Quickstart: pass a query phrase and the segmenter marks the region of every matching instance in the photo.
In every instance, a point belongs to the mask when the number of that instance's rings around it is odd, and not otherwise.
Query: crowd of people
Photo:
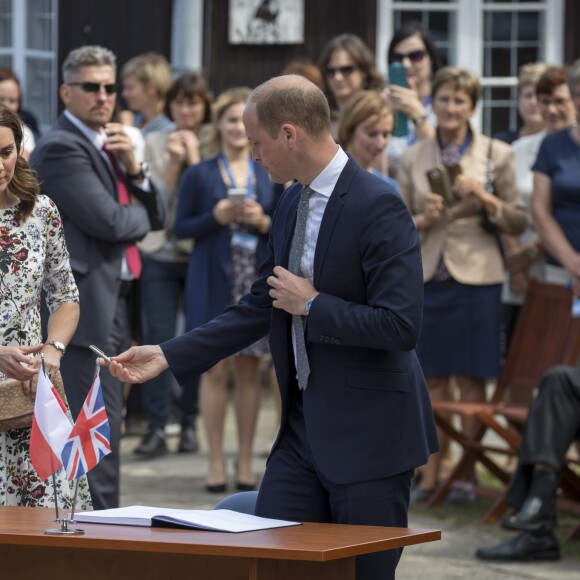
[[[381,78],[372,50],[356,35],[343,34],[328,41],[317,62],[297,60],[259,88],[231,87],[215,97],[202,74],[190,71],[173,78],[170,64],[160,54],[148,53],[133,58],[121,68],[118,96],[116,55],[99,45],[73,49],[64,62],[60,95],[65,110],[43,137],[25,124],[19,80],[9,69],[0,68],[0,380],[16,377],[33,397],[41,351],[49,368],[62,372],[70,413],[76,418],[91,385],[95,362],[91,343],[114,357],[109,371],[101,374],[113,450],[88,476],[80,490],[83,507],[115,508],[119,501],[119,451],[127,383],[135,383],[148,430],[134,452],[148,460],[167,452],[165,429],[176,406],[180,412],[179,452],[197,452],[196,419],[201,414],[209,448],[206,490],[223,494],[229,478],[222,436],[231,374],[238,440],[234,467],[236,490],[255,490],[260,477],[252,471],[254,435],[260,404],[260,362],[271,355],[277,372],[270,377],[281,402],[281,427],[263,479],[257,510],[262,516],[405,526],[408,502],[427,502],[449,468],[448,446],[440,433],[440,453],[429,401],[458,397],[465,401],[485,401],[485,382],[498,378],[530,277],[564,285],[580,297],[579,160],[580,60],[566,69],[533,62],[521,67],[518,88],[520,124],[493,137],[480,134],[472,120],[482,96],[481,82],[470,70],[443,65],[431,35],[416,23],[396,30],[385,56],[387,64],[400,63],[406,72],[406,87]],[[525,502],[526,492],[540,493],[528,468],[514,504],[526,513],[512,517],[511,526],[536,535],[478,555],[487,559],[521,559],[544,544],[547,560],[558,554],[553,536],[553,501],[563,450],[576,432],[570,426],[570,435],[558,440],[557,460],[527,444],[522,465],[540,464],[540,478],[547,479],[540,518]],[[26,454],[30,428],[0,431],[0,505],[49,506],[51,482],[40,485]],[[365,557],[356,565],[362,578],[382,578],[377,569],[395,570],[400,551],[385,558]],[[475,472],[454,501],[472,501]],[[378,506],[380,497],[388,497],[388,514]],[[554,383],[579,382],[572,373]],[[475,421],[464,420],[463,430],[474,431]],[[401,116],[404,134],[393,135]]]

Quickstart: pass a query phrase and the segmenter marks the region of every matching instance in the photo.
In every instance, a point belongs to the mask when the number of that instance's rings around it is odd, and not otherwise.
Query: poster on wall
[[[304,0],[229,0],[229,44],[238,44],[269,45],[276,44],[300,44],[304,42]]]

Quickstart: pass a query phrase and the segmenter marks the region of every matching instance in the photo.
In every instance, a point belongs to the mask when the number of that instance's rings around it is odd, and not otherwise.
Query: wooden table
[[[0,507],[0,565],[2,577],[24,580],[61,578],[106,579],[170,580],[185,578],[200,580],[310,580],[351,580],[355,578],[355,556],[437,540],[441,538],[441,531],[382,527],[308,523],[299,526],[236,534],[203,531],[89,524],[76,525],[86,531],[85,535],[71,536],[50,536],[43,533],[45,528],[53,528],[54,510],[39,508]]]

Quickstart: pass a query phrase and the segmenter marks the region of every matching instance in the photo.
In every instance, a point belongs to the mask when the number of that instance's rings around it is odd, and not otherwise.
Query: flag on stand
[[[38,377],[33,419],[30,441],[30,459],[37,473],[43,481],[60,469],[63,465],[61,458],[61,453],[71,431],[72,426],[66,414],[66,407],[52,383],[45,373],[42,367]]]
[[[110,439],[110,429],[103,396],[100,378],[100,368],[97,364],[95,379],[77,419],[63,448],[61,457],[69,480],[77,479],[92,469],[107,455],[111,452]]]

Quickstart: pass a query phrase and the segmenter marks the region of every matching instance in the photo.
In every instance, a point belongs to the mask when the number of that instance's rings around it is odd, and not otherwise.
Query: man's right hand
[[[111,363],[108,368],[112,375],[118,378],[123,382],[136,383],[142,383],[157,376],[169,367],[168,363],[160,347],[156,345],[147,345],[143,346],[133,347],[117,356],[111,357]],[[106,366],[107,362],[100,358],[98,363],[102,366]]]

